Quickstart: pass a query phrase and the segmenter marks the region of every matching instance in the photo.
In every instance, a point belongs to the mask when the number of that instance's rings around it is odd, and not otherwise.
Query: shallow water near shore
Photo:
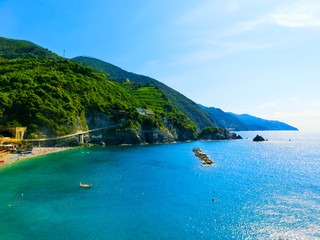
[[[298,132],[239,132],[245,139],[235,141],[195,142],[157,145],[135,146],[95,147],[57,153],[25,161],[0,171],[0,239],[234,239],[320,239],[320,134],[306,134]],[[191,150],[199,147],[215,162],[215,166],[203,166]],[[258,133],[268,139],[268,142],[252,142],[252,138]],[[79,182],[92,184],[92,189],[86,189],[79,186]]]

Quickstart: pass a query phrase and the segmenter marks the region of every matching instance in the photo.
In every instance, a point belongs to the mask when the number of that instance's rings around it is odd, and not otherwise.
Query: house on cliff
[[[146,109],[142,108],[136,108],[137,112],[141,115],[152,116],[156,114],[151,110]]]

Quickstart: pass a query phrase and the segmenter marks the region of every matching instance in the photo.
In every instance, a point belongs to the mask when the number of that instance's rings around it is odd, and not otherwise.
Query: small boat
[[[80,187],[89,188],[93,187],[92,186],[92,184],[82,184],[80,181]]]

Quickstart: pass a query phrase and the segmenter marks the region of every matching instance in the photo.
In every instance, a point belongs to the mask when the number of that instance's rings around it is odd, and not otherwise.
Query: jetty
[[[203,161],[202,165],[213,165],[214,163],[201,149],[197,148],[193,148],[193,150],[192,150],[199,159],[201,161]]]

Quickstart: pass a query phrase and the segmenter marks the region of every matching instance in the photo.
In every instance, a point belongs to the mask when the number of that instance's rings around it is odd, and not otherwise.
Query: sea
[[[204,142],[200,141],[169,144],[154,144],[139,146],[114,146],[82,148],[38,157],[4,168],[0,170],[0,239],[10,240],[37,239],[169,239],[320,239],[320,134],[291,131],[271,131],[269,132],[237,132],[244,138],[240,140]],[[216,163],[212,166],[203,166],[191,149],[198,147]],[[252,139],[258,134],[266,138],[267,142],[253,142]],[[79,183],[93,184],[91,188],[81,188]]]

